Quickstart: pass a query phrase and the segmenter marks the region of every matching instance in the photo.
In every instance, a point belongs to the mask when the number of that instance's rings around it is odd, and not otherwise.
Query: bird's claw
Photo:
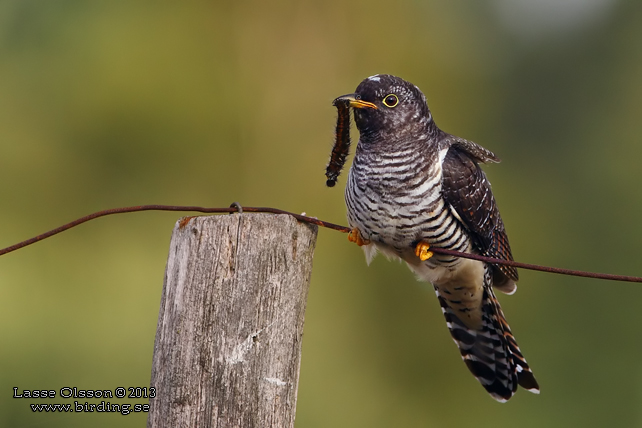
[[[415,252],[416,256],[420,258],[421,262],[427,260],[433,256],[435,254],[431,251],[429,251],[430,245],[426,242],[422,241],[417,244],[415,248]]]
[[[348,241],[356,243],[358,246],[362,246],[370,244],[370,241],[364,238],[363,238],[361,234],[357,228],[354,228],[349,232],[348,237]]]

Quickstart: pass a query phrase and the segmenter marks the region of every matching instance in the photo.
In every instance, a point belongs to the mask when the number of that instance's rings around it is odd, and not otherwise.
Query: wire
[[[285,214],[293,217],[300,221],[335,230],[348,234],[352,230],[347,227],[320,220],[319,219],[274,208],[264,207],[242,207],[237,202],[228,208],[213,208],[194,206],[148,205],[144,205],[109,209],[96,212],[80,218],[39,235],[0,250],[0,256],[4,255],[40,241],[94,219],[110,215],[143,211],[193,211],[205,213],[233,213],[240,212]],[[642,282],[642,277],[597,273],[559,268],[524,263],[487,257],[481,255],[466,253],[435,247],[430,247],[430,251],[441,254],[477,260],[497,265],[506,265],[518,268],[572,276],[628,282]]]

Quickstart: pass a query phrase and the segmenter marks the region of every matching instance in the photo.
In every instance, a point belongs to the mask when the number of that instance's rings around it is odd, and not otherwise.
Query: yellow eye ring
[[[398,105],[399,101],[398,97],[394,94],[390,94],[383,98],[383,104],[388,107],[391,108],[396,107],[394,106]]]

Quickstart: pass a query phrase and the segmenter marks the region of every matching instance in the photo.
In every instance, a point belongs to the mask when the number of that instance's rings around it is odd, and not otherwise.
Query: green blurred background
[[[508,229],[515,257],[523,262],[641,276],[642,182],[642,1],[616,0],[291,1],[274,2],[1,0],[0,7],[0,246],[7,246],[99,209],[151,203],[226,206],[233,202],[286,209],[345,224],[342,176],[336,189],[325,188],[324,169],[331,149],[336,110],[330,105],[333,97],[351,92],[363,78],[376,73],[396,73],[424,90],[438,124],[447,131],[476,141],[498,154],[504,163],[486,167]],[[642,426],[641,286],[522,271],[517,295],[499,296],[510,324],[543,389],[538,397],[522,390],[506,405],[494,402],[467,371],[450,337],[432,290],[414,279],[405,266],[379,258],[368,268],[361,251],[338,232],[320,230],[307,312],[296,427],[567,427]],[[0,427],[142,427],[147,415],[91,414],[32,414],[28,405],[43,401],[12,399],[13,387],[103,389],[149,385],[154,337],[170,233],[179,214],[146,212],[102,218],[0,259]]]

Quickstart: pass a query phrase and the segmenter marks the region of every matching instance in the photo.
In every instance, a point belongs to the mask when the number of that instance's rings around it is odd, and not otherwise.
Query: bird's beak
[[[350,107],[362,109],[366,108],[379,109],[375,104],[359,99],[356,94],[346,94],[348,95],[341,96],[335,99],[332,104],[335,106],[339,103],[347,103]]]

